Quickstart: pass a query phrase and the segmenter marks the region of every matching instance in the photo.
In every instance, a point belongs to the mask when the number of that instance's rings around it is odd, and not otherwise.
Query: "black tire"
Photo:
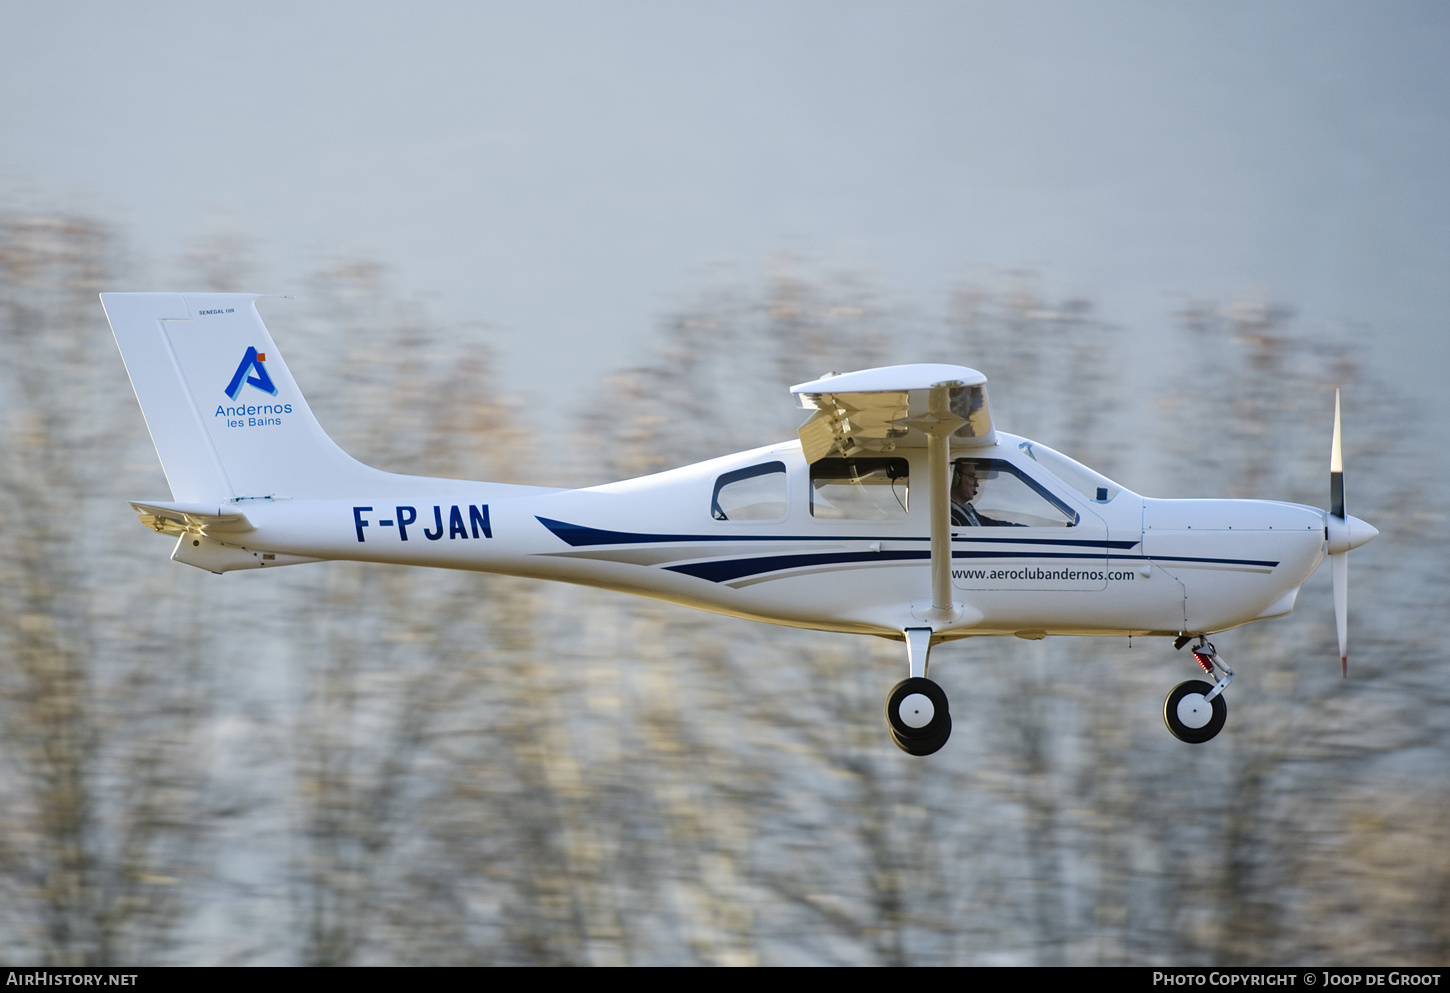
[[[913,739],[905,740],[898,736],[894,728],[889,728],[892,741],[903,751],[914,756],[924,756],[932,754],[941,749],[949,739],[952,726],[949,714],[943,723],[941,729],[935,737],[927,739]]]
[[[927,678],[911,677],[897,684],[889,695],[886,706],[886,716],[892,739],[902,750],[914,755],[929,755],[940,749],[950,736],[951,722],[946,694],[937,684]],[[929,722],[918,728],[906,722],[901,712],[903,701],[914,695],[924,696],[930,703],[932,712]]]
[[[1222,693],[1207,703],[1211,711],[1206,722],[1196,727],[1180,718],[1180,705],[1189,697],[1188,708],[1194,710],[1196,702],[1191,699],[1194,694],[1204,698],[1212,689],[1212,684],[1199,680],[1190,680],[1176,686],[1165,699],[1163,717],[1168,730],[1177,738],[1185,742],[1197,744],[1211,740],[1221,731],[1226,722],[1227,706]]]

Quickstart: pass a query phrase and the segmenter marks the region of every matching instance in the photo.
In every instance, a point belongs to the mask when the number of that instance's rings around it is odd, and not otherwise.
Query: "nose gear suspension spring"
[[[1193,657],[1207,675],[1212,679],[1216,668],[1225,674],[1215,682],[1215,686],[1206,696],[1206,700],[1211,700],[1225,690],[1234,676],[1233,670],[1223,662],[1212,643],[1201,637],[1199,643],[1192,650]]]

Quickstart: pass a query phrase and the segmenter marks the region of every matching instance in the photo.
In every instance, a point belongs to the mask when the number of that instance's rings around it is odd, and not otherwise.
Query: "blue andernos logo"
[[[264,366],[265,353],[258,353],[255,347],[248,347],[234,375],[225,390],[228,397],[234,401],[238,399],[244,382],[275,397],[278,392]],[[247,374],[253,370],[257,373],[254,377]]]

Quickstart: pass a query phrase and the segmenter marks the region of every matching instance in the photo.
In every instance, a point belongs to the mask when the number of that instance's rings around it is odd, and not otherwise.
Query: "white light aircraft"
[[[982,635],[1163,636],[1187,645],[1210,681],[1184,681],[1169,693],[1162,712],[1169,731],[1186,742],[1206,742],[1223,728],[1231,671],[1206,638],[1211,634],[1291,612],[1302,583],[1330,555],[1341,662],[1346,668],[1347,552],[1375,538],[1376,528],[1345,513],[1338,399],[1333,433],[1330,510],[1271,501],[1144,498],[1048,447],[995,429],[981,372],[961,366],[919,363],[830,375],[790,389],[811,413],[796,439],[635,479],[576,490],[399,475],[368,468],[342,452],[318,424],[248,294],[106,293],[101,297],[172,491],[172,499],[132,503],[145,526],[177,538],[171,559],[216,573],[329,560],[351,560],[493,572],[591,585],[784,626],[890,637],[904,643],[909,675],[888,694],[887,721],[892,740],[907,753],[926,756],[942,747],[952,728],[946,695],[927,675],[928,651],[941,642]]]

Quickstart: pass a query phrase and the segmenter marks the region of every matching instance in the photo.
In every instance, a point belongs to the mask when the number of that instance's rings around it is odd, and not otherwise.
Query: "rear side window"
[[[906,519],[908,511],[908,462],[903,458],[831,458],[819,460],[811,465],[811,513],[815,518],[845,520],[885,520]]]
[[[711,509],[713,518],[717,520],[736,520],[773,521],[785,519],[787,506],[786,470],[783,463],[777,461],[731,471],[718,477],[713,491]]]

